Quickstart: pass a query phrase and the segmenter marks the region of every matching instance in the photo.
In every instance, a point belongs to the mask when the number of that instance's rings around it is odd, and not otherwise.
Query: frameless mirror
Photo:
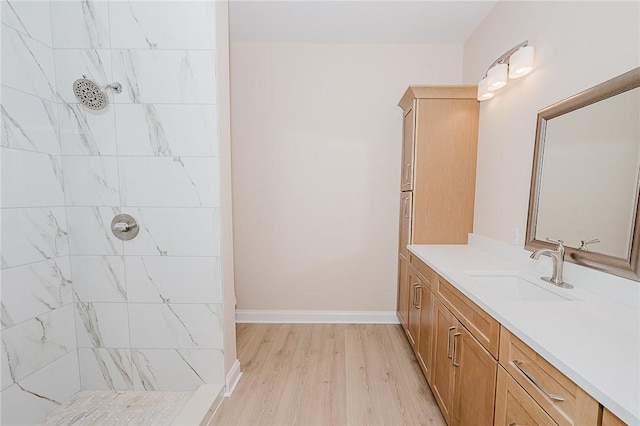
[[[638,260],[640,241],[640,217],[638,213],[640,158],[640,67],[542,110],[538,114],[532,183],[530,195],[526,248],[533,249],[554,246],[546,239],[563,240],[567,248],[567,260],[640,281],[640,266]]]

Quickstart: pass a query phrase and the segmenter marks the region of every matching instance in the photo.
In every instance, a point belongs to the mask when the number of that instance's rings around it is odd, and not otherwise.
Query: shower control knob
[[[139,227],[137,221],[131,216],[127,214],[120,214],[115,216],[111,223],[111,228],[114,235],[119,239],[125,241],[130,240],[134,238],[138,235],[139,231]]]

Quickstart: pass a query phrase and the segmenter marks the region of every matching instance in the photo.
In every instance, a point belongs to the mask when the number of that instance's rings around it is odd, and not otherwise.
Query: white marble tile
[[[215,49],[215,28],[214,1],[133,1],[123,2],[117,1],[110,3],[111,44],[112,48],[165,49]]]
[[[49,1],[2,0],[0,7],[0,18],[1,22],[26,35],[51,47],[52,47],[52,34]]]
[[[158,348],[221,349],[223,345],[223,318],[221,305],[217,304],[140,304],[130,303],[129,308],[131,348]]]
[[[33,374],[20,381],[20,385],[25,389],[59,402],[64,402],[70,398],[74,393],[80,390],[80,382],[78,364],[78,355],[76,351],[73,351],[50,364]]]
[[[55,410],[58,406],[58,404],[28,392],[24,391],[16,384],[2,391],[2,410],[0,410],[0,423],[4,425],[19,426],[23,425],[30,426],[38,424],[46,416]]]
[[[79,103],[73,92],[73,83],[84,76],[93,81],[101,87],[106,85],[112,83],[111,60],[110,51],[101,49],[97,50],[87,49],[55,49],[56,78],[56,86],[57,92],[62,100],[67,103]],[[123,96],[115,94],[111,89],[106,89],[105,92],[108,96],[110,101],[113,101],[114,96]]]
[[[214,157],[203,158],[183,157],[119,157],[119,163],[122,206],[145,207],[220,207],[218,158]]]
[[[41,98],[17,91],[4,86],[1,88],[2,94],[2,114],[1,145],[5,147],[54,154],[61,154],[60,145],[57,131],[58,125],[56,104]]]
[[[137,237],[124,243],[124,255],[165,256],[220,256],[220,221],[218,208],[122,208],[122,212],[129,214],[138,220],[140,231]]]
[[[62,165],[60,157],[54,155],[13,149],[2,148],[2,204],[3,208],[25,207],[64,206],[63,175]]]
[[[76,325],[78,348],[123,348],[129,346],[129,331],[128,333],[129,324],[126,303],[99,303],[79,302],[75,304],[76,308]]]
[[[1,213],[2,219],[2,229],[1,238],[2,252],[1,256],[2,269],[48,259],[52,259],[68,255],[69,251],[66,211],[64,207],[47,208],[2,209]]]
[[[197,50],[112,50],[114,79],[123,84],[123,93],[114,98],[114,103],[173,103],[216,104],[215,62],[213,51]]]
[[[13,327],[3,330],[2,337],[7,353],[10,372],[15,381],[19,381],[59,358],[76,349],[76,340],[74,322],[73,304],[69,304],[63,307],[21,323]]]
[[[134,303],[194,303],[222,303],[222,296],[221,262],[219,257],[177,257],[159,256],[139,257],[127,256],[125,260],[128,294],[128,301]]]
[[[67,219],[69,226],[69,252],[73,255],[121,255],[123,252],[123,242],[115,237],[111,230],[111,223],[114,217],[120,213],[120,209],[113,207],[67,207]]]
[[[73,157],[63,157],[63,165],[65,173],[65,194],[67,206],[120,206],[120,200],[117,158],[111,157],[71,156]]]
[[[80,373],[82,389],[101,390],[132,390],[133,386],[131,357],[129,349],[120,349],[78,348]]]
[[[71,256],[70,258],[73,275],[73,287],[78,301],[83,302],[127,302],[124,259],[119,256]]]
[[[79,104],[61,102],[58,106],[60,127],[59,127],[61,151],[64,155],[117,155],[115,116],[113,106],[97,111],[86,108]]]
[[[8,355],[3,342],[0,342],[0,355],[2,358],[0,361],[0,367],[1,385],[0,389],[3,390],[15,383],[12,377],[9,364]]]
[[[2,280],[2,307],[3,321],[2,328],[25,321],[36,316],[41,315],[70,303],[73,299],[72,294],[71,272],[68,257],[64,257],[53,260],[44,261],[2,270],[1,276]]]
[[[54,48],[109,48],[109,6],[107,1],[97,0],[56,0],[51,2],[51,14]]]
[[[117,124],[118,150],[120,155],[129,156],[219,156],[219,151],[217,136],[217,111],[215,105],[177,105],[155,104],[119,104],[114,106]]]
[[[53,49],[42,44],[2,24],[1,32],[2,62],[2,84],[6,86],[55,102],[54,77],[54,62]]]
[[[134,389],[139,390],[170,390],[174,391],[187,390],[194,390],[203,384],[217,384],[224,383],[224,359],[222,350],[156,349],[131,349],[134,372]]]
[[[80,389],[77,353],[74,351],[50,364],[8,389],[2,392],[2,424],[11,425],[30,425],[37,424],[47,415],[53,411]]]

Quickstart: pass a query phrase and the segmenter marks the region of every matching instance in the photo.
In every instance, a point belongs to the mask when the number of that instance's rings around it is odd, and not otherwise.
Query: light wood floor
[[[238,351],[243,375],[232,396],[225,400],[213,419],[211,425],[446,425],[421,372],[401,327],[397,325],[297,324],[238,324]]]

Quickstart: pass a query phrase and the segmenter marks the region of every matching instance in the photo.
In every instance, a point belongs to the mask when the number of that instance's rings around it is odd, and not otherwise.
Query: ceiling
[[[330,1],[312,1],[230,0],[230,37],[232,43],[360,43],[385,44],[462,44],[478,26],[497,2],[493,1],[403,1],[399,0],[383,1],[350,0]]]

